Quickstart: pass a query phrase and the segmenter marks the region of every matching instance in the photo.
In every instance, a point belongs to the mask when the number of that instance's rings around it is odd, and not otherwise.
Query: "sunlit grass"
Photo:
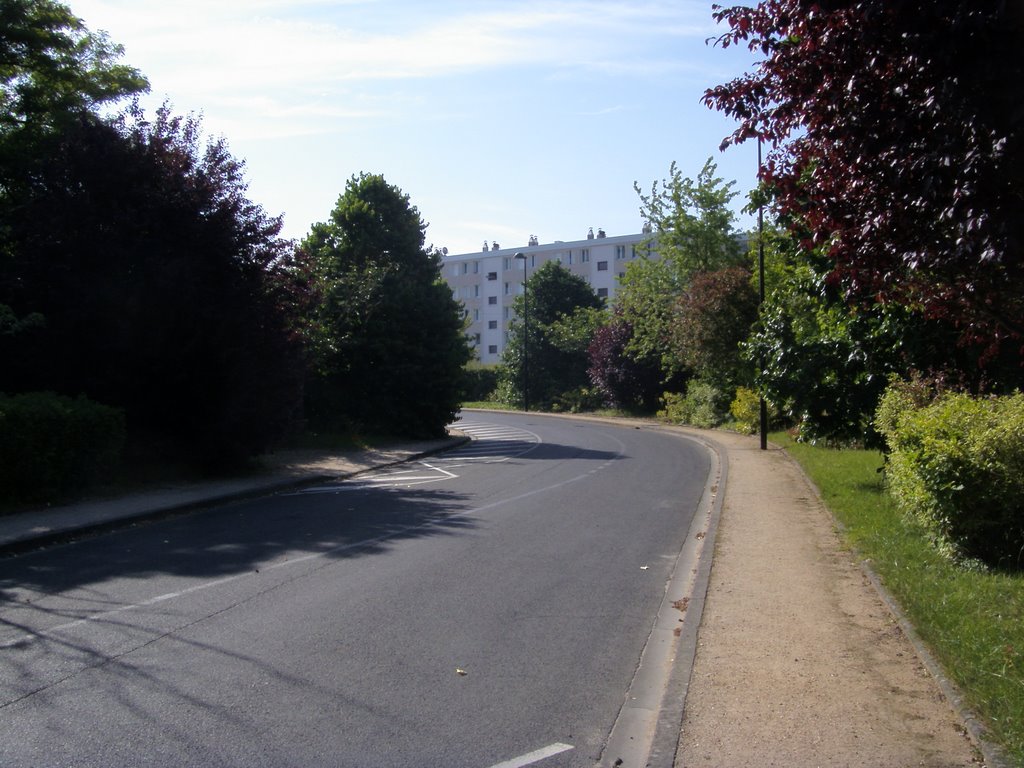
[[[903,519],[884,490],[883,456],[876,451],[828,449],[796,443],[785,434],[776,434],[771,439],[786,448],[802,466],[819,489],[827,505],[845,527],[849,542],[866,558],[946,670],[947,675],[961,688],[967,703],[989,727],[995,740],[1001,743],[1016,763],[1024,766],[1024,574],[967,571],[938,556],[920,530]]]

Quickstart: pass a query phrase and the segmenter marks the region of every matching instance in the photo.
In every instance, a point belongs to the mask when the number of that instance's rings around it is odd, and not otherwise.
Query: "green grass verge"
[[[1024,766],[1024,575],[965,571],[938,556],[920,530],[902,518],[883,488],[882,455],[876,451],[827,449],[797,443],[783,433],[771,439],[786,448],[816,484],[829,508],[846,528],[848,540],[870,564],[955,683],[959,686],[969,707],[987,724],[995,741],[1001,743],[1015,763]]]

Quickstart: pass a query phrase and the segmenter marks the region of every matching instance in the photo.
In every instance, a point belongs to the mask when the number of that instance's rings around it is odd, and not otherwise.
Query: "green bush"
[[[736,430],[744,434],[753,434],[760,429],[760,399],[757,393],[747,387],[739,387],[736,392],[735,397],[730,406],[730,412],[735,422]]]
[[[588,387],[577,387],[577,388],[564,392],[555,398],[551,408],[552,412],[561,412],[578,413],[595,411],[604,405],[602,396],[596,388]]]
[[[890,452],[887,468],[888,487],[901,511],[924,526],[934,543],[946,555],[965,564],[975,561],[992,566],[1019,569],[1024,563],[1024,395],[1019,393],[1005,397],[979,398],[960,393],[942,393],[926,404],[911,384],[892,383],[881,400],[874,425],[886,439]]]
[[[72,398],[44,392],[0,396],[0,493],[4,501],[42,501],[65,495],[113,478],[119,468],[125,440],[125,418],[121,410],[101,405],[82,397]]]
[[[722,423],[722,414],[720,404],[722,393],[711,384],[694,379],[688,385],[685,395],[667,392],[661,398],[664,407],[657,415],[674,423],[691,425],[701,428],[712,428]]]
[[[485,365],[478,363],[469,363],[465,368],[463,374],[463,400],[472,402],[487,401],[492,399],[497,389],[500,366],[494,365]]]

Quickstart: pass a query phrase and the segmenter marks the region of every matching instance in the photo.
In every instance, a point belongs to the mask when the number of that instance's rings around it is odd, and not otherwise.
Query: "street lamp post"
[[[523,296],[524,300],[523,309],[523,407],[524,411],[529,411],[529,401],[528,386],[529,382],[528,371],[528,305],[527,282],[527,258],[525,254],[519,252],[514,255],[515,259],[523,261],[524,272],[523,281]]]
[[[764,248],[763,195],[759,198],[758,213],[758,237],[759,293],[759,309],[765,302],[765,273]],[[767,404],[762,393],[759,399],[759,433],[761,450],[767,450],[767,439],[768,421]],[[762,140],[758,136],[758,178],[760,183],[762,165]],[[760,374],[764,377],[765,367],[765,361],[763,351],[759,359]]]

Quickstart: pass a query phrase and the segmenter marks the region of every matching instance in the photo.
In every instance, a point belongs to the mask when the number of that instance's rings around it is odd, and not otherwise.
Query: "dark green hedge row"
[[[887,472],[888,486],[902,512],[923,525],[939,548],[950,557],[964,562],[979,561],[986,565],[1017,570],[1024,567],[1024,393],[1003,397],[980,398],[960,393],[943,393],[932,399],[922,398],[919,386],[894,381],[883,396],[876,417],[876,427],[884,437],[890,450]]]
[[[0,394],[0,497],[5,501],[36,501],[49,500],[113,478],[120,464],[126,435],[124,414],[121,410],[98,404],[83,397],[73,398],[42,392],[9,396]]]

